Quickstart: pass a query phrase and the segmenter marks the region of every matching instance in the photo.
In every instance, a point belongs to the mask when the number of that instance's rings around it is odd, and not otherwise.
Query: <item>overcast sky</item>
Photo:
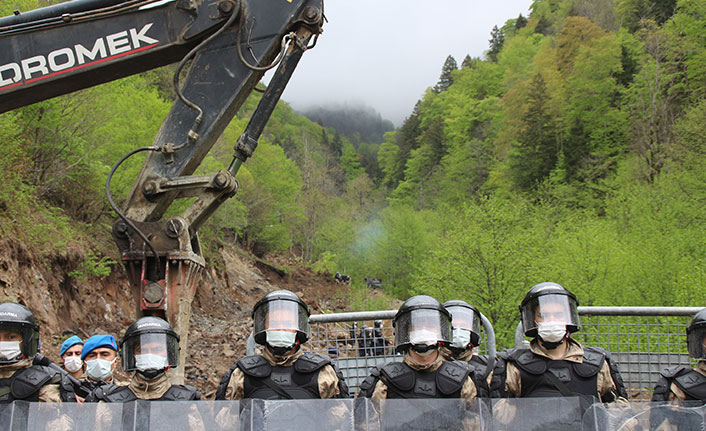
[[[502,26],[507,19],[516,18],[521,12],[525,17],[533,0],[501,0],[495,1],[463,0],[325,0],[325,14],[328,20],[315,48],[305,53],[282,97],[296,109],[332,103],[362,103],[372,107],[398,126],[410,113],[427,88],[436,84],[446,57],[452,54],[460,66],[466,54],[479,58],[487,49],[491,31],[494,25]]]

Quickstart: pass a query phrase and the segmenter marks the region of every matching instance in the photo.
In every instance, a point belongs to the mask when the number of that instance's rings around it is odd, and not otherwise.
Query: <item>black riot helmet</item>
[[[696,359],[706,359],[706,349],[704,345],[705,343],[704,337],[706,336],[706,308],[695,314],[690,325],[686,329],[689,354],[690,357]]]
[[[127,372],[135,371],[150,381],[163,373],[168,369],[177,367],[179,363],[179,337],[167,321],[157,317],[147,316],[139,319],[128,327],[120,343],[120,352],[123,369]]]
[[[525,335],[529,337],[537,337],[537,326],[538,322],[547,321],[563,321],[569,333],[576,333],[580,328],[580,321],[578,315],[578,301],[575,295],[559,284],[551,282],[545,282],[533,286],[527,293],[520,306],[521,317]]]
[[[39,326],[32,312],[26,307],[20,304],[9,302],[0,304],[0,332],[3,332],[3,340],[7,340],[11,334],[18,334],[21,338],[19,345],[20,353],[11,358],[7,358],[0,353],[0,365],[15,363],[23,359],[32,358],[37,354],[39,346]]]
[[[309,339],[310,329],[308,320],[310,315],[308,306],[295,294],[288,290],[275,290],[267,294],[254,306],[252,316],[254,323],[254,338],[257,343],[264,346],[268,344],[268,338],[267,331],[296,333],[295,340],[289,348],[305,343]],[[284,348],[279,342],[276,347]]]
[[[444,303],[443,305],[451,315],[452,321],[452,331],[465,330],[470,331],[470,344],[463,348],[472,348],[478,346],[480,343],[480,329],[481,325],[480,320],[480,314],[477,309],[466,302],[461,300],[451,300]],[[451,344],[456,344],[454,339]]]
[[[451,317],[449,313],[439,301],[427,295],[418,295],[410,298],[404,302],[396,314],[392,324],[396,328],[395,335],[395,348],[397,352],[404,352],[411,348],[419,352],[424,352],[450,342],[451,338]]]

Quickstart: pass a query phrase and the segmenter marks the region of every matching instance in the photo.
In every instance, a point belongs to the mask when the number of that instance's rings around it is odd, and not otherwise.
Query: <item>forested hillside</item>
[[[490,36],[490,47],[482,58],[447,59],[438,82],[434,82],[399,129],[386,133],[380,146],[368,136],[358,142],[348,131],[320,119],[319,124],[295,113],[285,101],[279,103],[255,153],[237,175],[241,190],[213,216],[201,233],[208,264],[219,266],[217,248],[239,246],[259,256],[288,253],[320,272],[347,272],[353,278],[351,309],[387,307],[383,299],[369,300],[363,277],[381,277],[387,296],[401,298],[422,292],[444,300],[459,298],[474,304],[494,322],[502,343],[510,338],[517,320],[517,306],[528,288],[541,281],[557,281],[578,295],[581,305],[706,305],[705,183],[706,81],[706,2],[694,0],[537,0],[530,13],[498,24]],[[17,241],[48,262],[79,250],[80,258],[67,260],[72,278],[101,277],[122,269],[112,263],[119,259],[109,234],[113,217],[102,191],[110,166],[131,149],[150,144],[173,100],[172,68],[166,67],[0,115],[0,234],[5,242]],[[259,97],[255,94],[238,114],[200,168],[200,174],[228,167],[232,149]],[[140,156],[129,159],[113,179],[112,190],[118,200],[125,198],[141,166]],[[0,14],[30,9],[45,1],[0,2]]]

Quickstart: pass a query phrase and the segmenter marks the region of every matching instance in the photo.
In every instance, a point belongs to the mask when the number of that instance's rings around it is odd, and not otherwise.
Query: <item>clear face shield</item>
[[[568,295],[556,294],[549,294],[539,296],[528,301],[522,308],[522,321],[525,333],[526,335],[529,331],[536,330],[541,326],[544,325],[568,326],[575,331],[580,328],[580,322],[578,314],[576,301]]]
[[[398,317],[395,323],[395,345],[398,349],[402,346],[410,344],[413,345],[436,345],[439,341],[448,342],[451,338],[451,323],[446,315],[437,310],[423,309],[415,309]]]
[[[36,355],[38,346],[38,333],[31,327],[16,323],[6,322],[0,324],[0,364],[13,363],[25,358],[30,358]]]
[[[254,333],[256,337],[262,339],[262,335],[258,336],[259,334],[263,334],[268,343],[275,347],[288,347],[284,345],[289,343],[290,339],[293,346],[297,332],[309,335],[310,331],[308,320],[309,317],[305,308],[295,301],[285,300],[274,300],[265,303],[258,307],[254,313]],[[286,334],[295,334],[290,337]]]
[[[179,346],[177,338],[171,334],[161,333],[147,333],[138,335],[128,338],[123,345],[123,367],[125,371],[134,371],[161,370],[167,367],[172,368],[178,366],[179,360]]]
[[[687,341],[689,353],[689,356],[694,359],[699,359],[701,360],[706,359],[706,326],[698,326],[689,331],[687,337]]]
[[[450,346],[454,347],[464,349],[470,346],[477,346],[480,341],[480,329],[481,325],[479,315],[472,309],[461,306],[450,306],[446,308],[450,313],[452,317],[452,335],[453,339]]]

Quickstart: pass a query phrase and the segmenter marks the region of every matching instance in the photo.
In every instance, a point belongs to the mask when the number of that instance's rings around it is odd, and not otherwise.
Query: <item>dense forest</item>
[[[706,145],[706,1],[689,0],[535,0],[528,17],[519,16],[495,27],[489,36],[489,48],[482,58],[446,59],[438,83],[432,83],[403,125],[374,142],[387,125],[379,117],[360,122],[360,130],[342,128],[356,123],[320,112],[312,122],[280,101],[254,156],[239,173],[240,192],[213,216],[201,234],[209,264],[216,265],[213,249],[237,244],[259,256],[288,252],[320,272],[347,272],[353,278],[352,308],[386,308],[386,303],[368,298],[363,277],[381,278],[388,297],[401,298],[424,292],[443,300],[458,298],[471,302],[492,320],[500,334],[511,334],[517,318],[517,306],[527,289],[540,281],[557,281],[578,295],[581,305],[706,305],[706,217]],[[72,273],[77,277],[100,276],[116,267],[117,253],[108,235],[113,219],[103,192],[106,175],[116,161],[133,148],[151,143],[175,96],[170,84],[174,69],[167,67],[40,103],[0,115],[0,236],[19,238],[36,253],[49,257],[77,248],[86,250],[84,260]],[[255,93],[237,115],[199,170],[206,173],[228,167],[234,145],[258,99]],[[112,182],[114,196],[125,198],[142,163],[137,156],[127,161]],[[38,7],[38,0],[0,2],[1,14]]]

